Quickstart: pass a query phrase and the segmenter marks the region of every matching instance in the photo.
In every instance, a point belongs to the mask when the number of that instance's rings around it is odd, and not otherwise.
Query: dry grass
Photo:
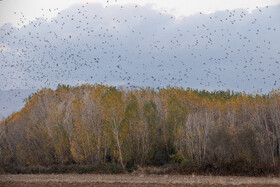
[[[47,175],[37,175],[29,174],[27,175],[0,175],[0,186],[5,186],[9,187],[16,186],[193,186],[191,187],[201,186],[255,186],[259,187],[264,186],[280,186],[280,178],[258,177],[230,177],[208,176],[198,176],[192,175],[188,176],[180,175],[146,175],[142,174],[128,175],[105,175],[81,174],[83,175],[75,174],[61,174],[57,175],[53,174]]]

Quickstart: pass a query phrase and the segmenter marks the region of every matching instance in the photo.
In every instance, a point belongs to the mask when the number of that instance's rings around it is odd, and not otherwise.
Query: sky
[[[62,0],[58,1],[18,0],[2,0],[0,5],[0,117],[5,116],[24,106],[23,100],[31,93],[44,87],[55,89],[58,84],[80,85],[85,83],[92,84],[98,83],[109,85],[130,87],[135,86],[143,87],[148,86],[156,88],[170,86],[210,90],[230,90],[249,93],[258,92],[267,93],[272,90],[280,87],[280,0],[256,0],[230,1],[226,0],[168,1],[142,0],[127,1],[123,0],[103,1],[92,1]]]
[[[236,9],[241,8],[247,9],[249,12],[257,8],[255,7],[262,7],[274,5],[279,4],[280,0],[194,0],[127,0],[2,0],[0,3],[0,26],[8,22],[12,23],[17,26],[23,24],[20,24],[21,20],[21,13],[25,16],[23,21],[27,21],[33,20],[37,17],[41,17],[43,15],[48,18],[52,18],[56,16],[59,11],[66,9],[75,4],[95,3],[99,3],[104,6],[115,5],[120,5],[135,4],[143,6],[147,4],[151,6],[156,10],[165,11],[179,18],[187,16],[193,15],[200,12],[207,13],[213,13],[220,10],[232,10]],[[15,11],[18,14],[14,14]]]

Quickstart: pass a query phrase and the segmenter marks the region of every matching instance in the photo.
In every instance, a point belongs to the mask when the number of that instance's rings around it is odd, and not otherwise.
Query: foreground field
[[[280,178],[252,177],[228,177],[206,176],[188,176],[178,175],[174,176],[168,175],[99,175],[85,174],[79,175],[77,174],[43,175],[0,175],[0,186],[5,186],[9,187],[18,186],[81,186],[96,186],[100,187],[115,186],[139,186],[143,187],[154,186],[189,186],[193,187],[204,186],[202,187],[211,186],[221,186],[225,187],[238,186],[252,186],[256,187],[267,186],[280,186]]]

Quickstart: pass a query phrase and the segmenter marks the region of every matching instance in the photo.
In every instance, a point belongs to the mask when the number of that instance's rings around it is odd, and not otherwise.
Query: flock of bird
[[[59,11],[55,9],[42,9],[42,16],[32,21],[28,21],[24,14],[20,12],[13,13],[22,15],[17,27],[10,24],[6,24],[0,27],[0,89],[5,90],[22,88],[35,90],[44,87],[54,88],[59,84],[66,84],[71,85],[87,83],[91,84],[98,83],[112,85],[121,85],[129,87],[142,86],[160,87],[171,86],[187,87],[210,90],[219,89],[229,89],[239,91],[251,91],[261,89],[268,91],[279,86],[280,78],[280,36],[280,13],[280,6],[257,8],[251,12],[245,9],[230,10],[207,14],[200,13],[192,16],[178,19],[165,12],[159,12],[147,6],[128,5],[124,6],[116,5],[104,7],[100,4],[86,3],[59,12],[57,16],[50,20],[44,16],[44,12]]]

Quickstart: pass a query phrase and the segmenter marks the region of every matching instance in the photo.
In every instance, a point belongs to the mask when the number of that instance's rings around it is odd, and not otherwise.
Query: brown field
[[[120,186],[137,186],[146,187],[150,186],[154,187],[165,186],[185,186],[196,187],[203,186],[201,187],[212,186],[221,186],[226,187],[241,186],[243,187],[248,186],[255,187],[280,186],[280,178],[258,177],[230,177],[208,176],[195,176],[173,175],[107,175],[85,174],[33,174],[27,174],[23,175],[19,174],[20,175],[0,175],[0,187],[6,187],[21,186],[25,187],[50,186],[95,186],[99,187]]]

